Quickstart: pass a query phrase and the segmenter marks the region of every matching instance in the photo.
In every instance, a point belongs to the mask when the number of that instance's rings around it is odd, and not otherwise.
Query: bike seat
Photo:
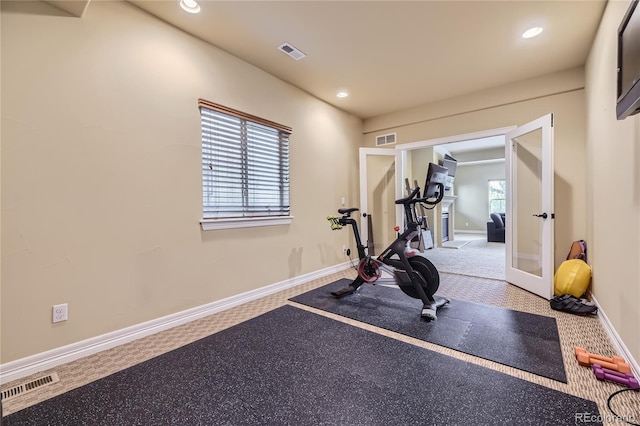
[[[360,209],[356,208],[342,208],[338,210],[338,213],[343,214],[350,214],[355,211],[357,211]]]

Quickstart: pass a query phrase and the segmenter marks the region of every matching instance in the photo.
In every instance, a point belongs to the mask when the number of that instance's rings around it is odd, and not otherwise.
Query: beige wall
[[[367,160],[367,203],[366,212],[371,215],[374,247],[374,254],[380,254],[396,237],[394,229],[396,224],[395,207],[394,201],[396,197],[395,156],[368,155]],[[355,240],[351,238],[349,245],[353,253],[352,258],[357,259]],[[367,221],[358,214],[361,226],[367,226]],[[348,231],[352,236],[353,232],[349,227]],[[361,241],[366,246],[368,241]]]
[[[585,122],[584,69],[573,69],[448,100],[364,121],[365,134],[363,143],[367,146],[373,146],[377,135],[397,131],[397,143],[405,143],[458,135],[498,128],[520,125],[552,112],[555,118],[555,215],[555,261],[556,267],[564,260],[572,241],[586,237],[585,200],[585,175],[586,143]]]
[[[486,126],[495,122],[506,123],[505,125],[518,125],[512,121],[519,118],[518,110],[525,106],[529,109],[535,108],[523,102],[540,98],[544,107],[550,103],[543,98],[584,88],[584,69],[580,67],[556,73],[469,94],[430,104],[369,119],[364,121],[365,142],[366,146],[373,146],[376,136],[397,131],[397,144],[434,138],[467,133],[490,128]],[[506,116],[499,118],[497,112],[502,110],[506,111],[515,110]],[[522,115],[527,115],[528,111],[524,110]],[[526,118],[524,122],[529,122],[531,118]]]
[[[485,149],[472,151],[468,151],[456,153],[454,156],[459,163],[478,161],[500,159],[505,159],[505,149],[503,145],[502,147]]]
[[[487,232],[486,222],[490,220],[489,216],[488,195],[488,180],[505,179],[505,162],[502,161],[494,163],[474,164],[464,165],[464,163],[459,163],[456,170],[455,183],[455,193],[458,197],[455,202],[455,221],[456,231],[476,231]]]
[[[349,232],[331,232],[325,217],[339,209],[342,195],[349,204],[358,204],[357,147],[361,141],[362,121],[332,107],[238,59],[180,31],[123,2],[92,2],[82,20],[65,15],[43,3],[14,3],[2,1],[2,251],[1,362],[4,363],[325,268],[343,262],[342,245],[351,241]],[[289,226],[201,232],[199,221],[201,217],[201,163],[199,97],[291,126],[291,203],[294,222]],[[51,325],[51,305],[69,303],[69,321]]]
[[[609,1],[586,65],[587,145],[588,172],[587,177],[588,197],[587,210],[588,226],[589,260],[593,265],[593,292],[613,326],[635,359],[640,361],[640,266],[640,114],[618,122],[615,117],[616,81],[617,29],[628,6],[629,1]]]
[[[610,1],[585,69],[579,68],[360,122],[279,80],[122,2],[92,2],[83,19],[71,18],[43,4],[33,2],[17,4],[2,1],[1,64],[2,212],[1,363],[10,361],[330,266],[342,261],[341,245],[352,242],[349,232],[331,232],[324,218],[338,208],[343,195],[348,206],[358,204],[357,145],[374,146],[375,135],[397,131],[399,144],[525,123],[549,112],[556,114],[556,263],[562,260],[571,240],[587,237],[594,274],[594,293],[615,328],[636,359],[640,359],[640,185],[640,115],[619,122],[615,120],[615,31],[629,2]],[[200,231],[200,156],[198,96],[294,127],[291,143],[292,209],[295,220],[291,226],[205,232]],[[51,325],[51,305],[69,302],[69,322]]]

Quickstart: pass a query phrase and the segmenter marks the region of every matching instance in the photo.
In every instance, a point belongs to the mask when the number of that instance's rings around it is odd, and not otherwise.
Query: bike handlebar
[[[410,204],[421,203],[435,206],[443,200],[445,189],[443,183],[437,183],[439,190],[438,195],[434,201],[430,201],[428,197],[416,198],[420,192],[420,187],[416,186],[407,197],[395,200],[395,204],[401,204],[405,205],[405,210]],[[346,223],[347,225],[346,219],[350,217],[353,212],[358,211],[358,208],[342,208],[337,211],[344,216],[340,217],[334,216],[327,217],[331,225],[331,229],[334,230],[341,229]],[[364,212],[363,217],[368,216]]]
[[[417,202],[413,199],[419,194],[420,189],[421,188],[417,187],[412,190],[412,191],[407,197],[396,200],[395,199],[395,204],[409,204],[412,202]]]
[[[330,222],[330,226],[331,230],[338,230],[343,228],[342,223],[339,221],[343,218],[336,216],[327,216],[327,220]]]
[[[438,195],[435,200],[429,200],[431,199],[426,197],[420,198],[415,198],[419,195],[420,189],[419,187],[415,187],[412,191],[407,197],[396,200],[394,204],[401,204],[408,205],[418,203],[422,203],[432,205],[436,205],[441,202],[444,196],[445,189],[444,184],[440,183],[436,183],[438,186]]]
[[[432,205],[436,205],[441,202],[444,196],[445,191],[444,184],[440,183],[435,183],[438,185],[439,189],[437,198],[433,201],[429,201],[429,199],[425,197],[426,198],[421,198],[416,200],[416,202],[424,203],[427,204]]]

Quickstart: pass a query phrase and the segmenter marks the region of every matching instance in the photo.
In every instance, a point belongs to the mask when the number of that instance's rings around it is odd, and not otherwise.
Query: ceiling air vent
[[[376,137],[376,146],[381,146],[391,144],[395,144],[396,140],[396,133],[390,133],[392,134],[381,135]]]
[[[296,60],[299,60],[305,57],[306,55],[298,49],[288,43],[285,43],[280,46],[279,45],[279,49],[291,57]]]

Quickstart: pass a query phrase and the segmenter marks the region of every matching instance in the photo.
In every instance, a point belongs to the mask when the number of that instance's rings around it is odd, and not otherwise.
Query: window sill
[[[244,228],[283,225],[288,225],[293,221],[293,216],[280,216],[278,217],[272,217],[227,219],[202,219],[200,222],[202,230],[205,231],[225,229]]]

